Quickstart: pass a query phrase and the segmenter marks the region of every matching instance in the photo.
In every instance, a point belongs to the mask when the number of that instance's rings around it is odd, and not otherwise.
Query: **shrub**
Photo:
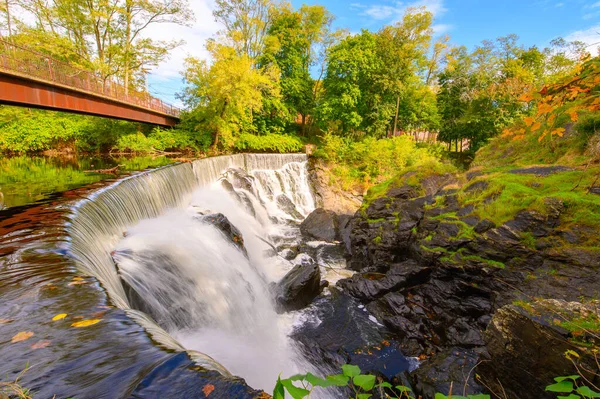
[[[235,142],[234,147],[236,150],[244,152],[257,152],[280,153],[289,153],[301,151],[304,144],[298,137],[292,135],[274,134],[270,134],[259,136],[243,132]]]

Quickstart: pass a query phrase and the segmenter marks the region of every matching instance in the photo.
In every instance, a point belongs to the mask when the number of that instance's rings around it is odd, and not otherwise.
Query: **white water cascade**
[[[72,242],[70,249],[80,269],[97,278],[107,290],[112,301],[146,329],[159,344],[172,349],[189,351],[193,359],[203,366],[244,377],[252,387],[271,390],[279,374],[290,375],[309,367],[296,352],[288,337],[292,316],[276,314],[268,284],[281,278],[291,266],[274,252],[274,245],[297,240],[299,222],[315,208],[314,201],[310,191],[304,155],[237,155],[208,159],[161,169],[124,180],[97,193],[77,206],[70,229]],[[223,214],[225,223],[215,223],[211,216]],[[240,246],[236,227],[244,242]]]

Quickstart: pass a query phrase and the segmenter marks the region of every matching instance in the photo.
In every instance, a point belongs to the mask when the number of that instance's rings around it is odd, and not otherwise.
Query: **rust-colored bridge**
[[[165,126],[173,126],[178,123],[180,110],[145,93],[126,90],[124,86],[114,81],[101,79],[97,74],[73,66],[27,48],[15,45],[5,40],[0,39],[0,104],[12,105],[61,111],[119,119]]]

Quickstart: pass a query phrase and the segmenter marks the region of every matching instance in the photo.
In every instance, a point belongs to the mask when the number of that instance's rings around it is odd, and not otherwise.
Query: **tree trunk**
[[[301,129],[301,133],[302,137],[305,137],[306,135],[305,129],[306,127],[306,115],[302,114],[301,117],[302,115]]]
[[[394,137],[396,133],[397,127],[398,116],[399,110],[400,101],[400,97],[398,94],[397,98],[397,102],[395,114],[394,123],[394,127],[392,133],[392,137]]]
[[[9,36],[10,37],[12,37],[12,31],[11,16],[9,6],[9,1],[7,0],[5,0],[6,13],[7,17],[7,25]]]

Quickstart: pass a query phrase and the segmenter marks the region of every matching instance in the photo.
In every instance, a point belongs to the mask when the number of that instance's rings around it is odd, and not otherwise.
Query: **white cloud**
[[[391,20],[395,22],[400,20],[408,8],[415,8],[424,7],[434,15],[434,17],[438,17],[445,13],[447,10],[444,5],[444,0],[415,0],[417,1],[405,2],[395,2],[391,5],[381,4],[377,4],[366,7],[363,5],[357,4],[353,4],[353,8],[361,8],[365,10],[361,14],[377,20]]]
[[[206,40],[222,28],[214,19],[212,12],[214,5],[213,0],[192,0],[190,5],[196,19],[191,27],[180,26],[172,24],[159,24],[149,27],[146,36],[153,39],[162,40],[184,40],[185,44],[172,51],[169,55],[169,59],[160,65],[152,71],[152,75],[159,80],[170,80],[175,77],[179,77],[184,67],[184,60],[189,56],[196,57],[202,59],[208,59],[209,55],[205,48]]]
[[[433,25],[432,26],[433,32],[435,36],[440,36],[450,31],[454,28],[453,25],[447,24],[435,24]]]
[[[597,48],[600,44],[600,25],[596,25],[586,29],[573,32],[567,35],[565,38],[568,41],[580,41],[585,43],[589,46],[588,50],[592,53],[596,53]]]

